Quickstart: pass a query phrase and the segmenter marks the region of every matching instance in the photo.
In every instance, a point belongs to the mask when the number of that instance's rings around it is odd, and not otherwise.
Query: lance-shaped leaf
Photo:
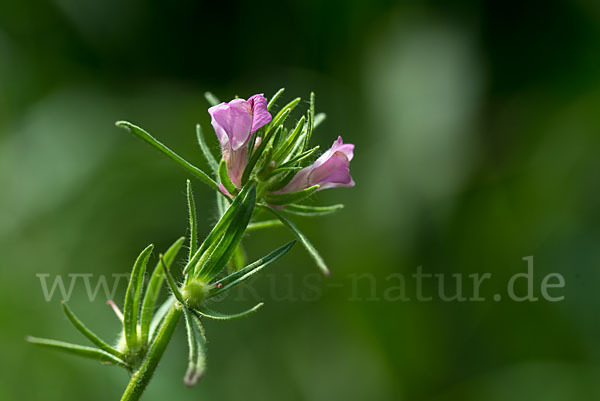
[[[221,183],[230,194],[235,195],[238,191],[237,189],[230,179],[227,172],[227,168],[226,164],[224,160],[221,160],[218,170],[219,179]]]
[[[160,293],[161,288],[165,278],[163,268],[159,259],[154,269],[145,293],[142,307],[140,328],[141,326],[142,344],[147,344],[149,336],[151,323],[155,305]],[[170,246],[164,255],[164,262],[169,269],[175,259],[185,240],[185,237],[181,237]]]
[[[248,232],[263,229],[281,226],[284,224],[279,220],[263,220],[265,221],[261,221],[250,223],[247,227],[246,231]]]
[[[212,92],[206,91],[204,94],[204,96],[208,103],[212,106],[214,106],[220,104],[221,102]]]
[[[216,282],[214,287],[210,290],[209,295],[210,297],[217,296],[227,291],[233,287],[245,281],[269,265],[273,263],[290,250],[296,241],[292,241],[278,248],[262,258]]]
[[[266,127],[266,132],[279,125],[283,123],[283,122],[294,108],[297,106],[301,99],[299,97],[294,99],[282,108],[275,116],[272,120]]]
[[[259,145],[253,153],[252,151],[249,161],[246,166],[243,173],[242,178],[242,183],[246,183],[249,179],[253,169],[263,154],[264,150],[271,141],[274,135],[275,135],[280,131],[282,127],[278,127],[276,131],[269,131],[261,141]]]
[[[124,304],[124,329],[126,342],[129,348],[133,349],[137,348],[138,342],[137,327],[144,276],[148,259],[155,245],[151,244],[141,252],[136,261],[132,270],[131,276],[129,281]]]
[[[193,165],[156,139],[143,129],[127,121],[119,121],[115,124],[119,127],[126,129],[174,161],[191,174],[199,179],[217,191],[219,190],[218,185],[210,176],[200,169]]]
[[[166,265],[164,261],[163,255],[159,255],[159,260],[165,273],[166,278],[169,286],[175,298],[183,305],[185,305],[185,302],[182,295],[177,286],[173,276],[172,275],[169,269]]]
[[[236,248],[229,262],[229,266],[231,266],[232,271],[238,271],[246,265],[246,253],[243,246],[241,241]]]
[[[184,377],[184,382],[186,386],[191,387],[196,385],[200,380],[203,377],[206,366],[206,340],[203,328],[198,318],[191,314],[188,310],[184,308],[184,315],[188,338],[189,355],[188,362],[188,368]]]
[[[313,129],[316,128],[326,120],[326,114],[321,112],[321,113],[316,114],[314,118],[314,125]]]
[[[196,124],[196,132],[198,143],[204,156],[214,175],[216,176],[218,171],[218,164],[210,149],[205,141],[202,128],[200,124]]]
[[[311,137],[314,129],[315,113],[315,96],[314,92],[311,92],[310,97],[310,108],[308,112],[308,123],[306,139],[304,148],[306,148],[310,142]]]
[[[285,205],[293,203],[298,202],[308,197],[318,190],[320,186],[318,185],[314,185],[310,187],[300,191],[287,193],[277,194],[268,194],[264,197],[266,202],[272,205]]]
[[[267,105],[267,109],[269,112],[274,105],[277,100],[281,95],[284,92],[285,88],[280,88],[269,101]]]
[[[297,166],[293,167],[281,167],[277,168],[270,173],[268,175],[266,178],[267,180],[279,174],[284,173],[292,172],[296,172],[302,169],[302,167],[300,166]]]
[[[150,344],[154,342],[155,334],[157,333],[157,329],[164,319],[175,300],[174,296],[170,295],[167,299],[158,309],[154,315],[150,324],[149,335],[149,342]]]
[[[67,343],[65,342],[47,339],[32,337],[30,336],[25,339],[30,343],[52,349],[102,362],[118,365],[128,369],[129,367],[126,362],[117,357],[99,349],[90,347]]]
[[[302,131],[302,127],[304,126],[305,122],[305,118],[303,115],[292,132],[278,148],[273,157],[273,159],[277,162],[284,159],[292,150],[294,146],[299,139]]]
[[[223,194],[219,192],[220,193],[216,193],[216,199],[218,218],[220,219],[224,214],[228,207],[230,203],[228,198],[224,196],[223,195]]]
[[[186,279],[191,278],[194,274],[193,269],[195,269],[201,257],[210,246],[214,244],[214,242],[218,240],[229,226],[242,202],[245,198],[250,188],[254,186],[254,183],[249,182],[234,199],[217,223],[203,242],[198,250],[184,268],[184,274],[186,275]]]
[[[294,166],[309,157],[318,150],[319,150],[320,146],[316,146],[311,149],[305,151],[281,164],[280,167],[283,167]],[[293,150],[290,154],[294,154]]]
[[[304,234],[296,227],[294,223],[281,213],[273,208],[269,206],[265,205],[260,205],[260,207],[268,211],[277,217],[284,225],[288,227],[305,248],[318,266],[324,274],[328,276],[330,272],[328,268],[323,259],[315,248]]]
[[[123,354],[105,342],[83,324],[72,311],[68,306],[66,302],[62,301],[63,310],[65,314],[76,329],[89,340],[95,345],[104,351],[115,356],[120,359],[124,358]]]
[[[198,247],[198,237],[197,216],[196,207],[190,180],[187,180],[187,184],[186,188],[189,220],[190,241],[189,246],[189,253],[188,260],[192,258]]]
[[[273,177],[270,181],[268,185],[269,191],[275,192],[285,187],[293,178],[296,174],[295,169],[286,173],[279,174],[279,176]],[[285,162],[280,165],[280,169],[285,168],[299,164],[302,161],[307,158],[319,149],[319,146],[314,147],[314,148],[304,152],[290,160]]]
[[[227,314],[215,311],[205,306],[201,306],[201,307],[193,310],[193,312],[210,319],[217,320],[232,320],[242,318],[247,316],[255,312],[265,304],[262,302],[243,312],[235,314]]]
[[[222,269],[227,264],[240,241],[251,218],[256,199],[256,188],[252,186],[245,198],[236,211],[235,215],[223,235],[215,245],[210,247],[200,260],[200,269],[196,276],[206,282],[210,282]]]
[[[295,204],[291,204],[284,207],[283,211],[286,212],[297,215],[311,217],[315,217],[322,216],[334,213],[344,208],[344,204],[337,204],[329,206],[314,206]]]

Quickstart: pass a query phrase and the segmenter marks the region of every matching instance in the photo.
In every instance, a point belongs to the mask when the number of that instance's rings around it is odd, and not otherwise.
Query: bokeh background
[[[143,399],[170,400],[591,400],[600,398],[600,331],[598,286],[600,282],[600,4],[596,0],[412,2],[345,0],[265,1],[261,2],[0,0],[0,400],[117,400],[128,379],[124,371],[27,345],[23,337],[30,334],[86,344],[61,313],[58,293],[46,303],[37,274],[62,275],[77,274],[109,275],[128,272],[138,252],[151,241],[161,250],[186,231],[185,172],[112,123],[123,118],[141,125],[183,155],[205,168],[193,131],[197,121],[211,134],[204,91],[210,90],[223,100],[286,88],[285,100],[317,92],[317,109],[329,115],[315,135],[315,142],[327,147],[340,134],[357,148],[352,170],[357,187],[320,192],[315,204],[346,203],[342,213],[321,219],[294,218],[326,258],[334,273],[325,280],[299,245],[253,284],[242,296],[222,302],[221,310],[240,310],[257,298],[267,302],[263,310],[247,319],[222,323],[208,322],[209,370],[199,387],[187,390],[181,381],[187,365],[185,331],[180,328]],[[428,273],[457,274],[492,273],[492,278],[481,287],[485,302],[416,302],[414,282],[407,281],[408,302],[386,300],[386,289],[397,284],[389,275],[399,272],[409,279],[419,265]],[[523,257],[534,255],[536,296],[546,273],[561,273],[567,284],[551,294],[566,296],[562,302],[493,302],[492,294],[505,294],[508,278],[527,269]],[[118,323],[101,294],[91,303],[81,279],[74,286],[70,305],[96,332],[115,339]],[[258,257],[291,238],[287,231],[278,229],[249,236],[245,242],[250,257]],[[194,182],[203,234],[214,221],[214,194],[198,181]],[[120,304],[125,288],[122,280],[115,297]],[[424,291],[435,294],[437,283],[430,281]],[[357,282],[355,274],[371,274]]]

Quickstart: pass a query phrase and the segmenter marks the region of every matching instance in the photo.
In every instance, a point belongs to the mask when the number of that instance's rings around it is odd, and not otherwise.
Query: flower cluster
[[[334,142],[331,148],[324,153],[311,165],[305,167],[301,166],[306,157],[306,152],[315,152],[305,149],[314,126],[314,117],[309,109],[307,118],[299,121],[295,129],[289,131],[283,127],[283,123],[297,102],[293,102],[280,111],[274,124],[267,102],[263,94],[255,94],[247,100],[237,99],[212,106],[208,111],[211,117],[211,122],[221,146],[222,159],[226,166],[227,177],[221,177],[220,190],[229,197],[239,191],[244,183],[244,178],[249,178],[253,172],[247,169],[255,169],[257,181],[266,181],[264,188],[264,198],[272,204],[282,206],[281,201],[285,204],[298,200],[317,190],[338,187],[353,187],[354,183],[349,171],[349,164],[353,157],[354,144],[344,144],[341,136]],[[261,147],[266,150],[259,165],[249,165],[249,156]],[[288,194],[297,194],[296,199]],[[282,197],[283,193],[289,196]]]

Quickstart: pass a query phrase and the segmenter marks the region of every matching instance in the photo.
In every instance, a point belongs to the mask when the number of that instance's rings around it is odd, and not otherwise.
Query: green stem
[[[167,346],[171,338],[175,328],[182,314],[181,307],[175,302],[170,309],[159,329],[158,333],[155,340],[151,345],[147,355],[138,370],[134,372],[126,389],[120,401],[138,401],[150,381]]]

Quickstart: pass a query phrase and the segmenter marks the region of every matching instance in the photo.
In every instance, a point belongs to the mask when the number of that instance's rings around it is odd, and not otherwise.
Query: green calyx
[[[204,281],[197,279],[193,279],[187,283],[181,292],[182,296],[188,307],[193,308],[198,308],[201,304],[206,298],[209,292],[211,285],[204,282]]]

